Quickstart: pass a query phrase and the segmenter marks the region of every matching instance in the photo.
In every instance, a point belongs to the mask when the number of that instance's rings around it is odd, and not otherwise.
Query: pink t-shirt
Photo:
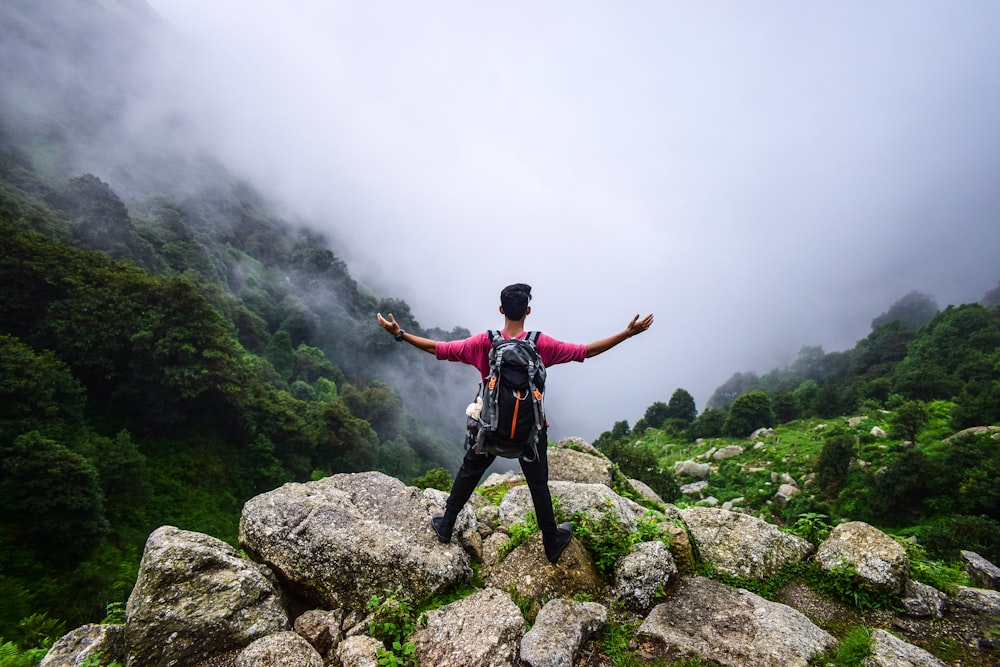
[[[483,332],[465,339],[456,341],[437,342],[435,352],[437,359],[461,362],[475,366],[480,372],[484,380],[489,374],[489,352],[492,348],[488,333]],[[582,362],[586,358],[587,348],[585,344],[581,344],[562,342],[541,332],[535,344],[543,363],[548,367],[572,361]],[[523,338],[526,332],[517,337]]]

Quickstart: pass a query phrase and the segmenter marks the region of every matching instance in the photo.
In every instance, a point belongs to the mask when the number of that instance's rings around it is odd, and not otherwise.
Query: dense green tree
[[[14,336],[0,335],[0,442],[10,440],[29,431],[37,431],[50,437],[65,439],[74,434],[82,425],[85,391],[72,375],[67,366],[50,351],[37,352]]]
[[[0,544],[8,548],[12,543],[31,550],[35,558],[66,568],[90,554],[102,541],[109,529],[104,512],[104,502],[97,471],[86,458],[53,440],[44,437],[36,431],[18,437],[11,444],[0,444],[0,505],[6,509],[0,516]]]
[[[707,409],[700,414],[692,424],[690,429],[691,439],[720,437],[719,436],[723,435],[723,430],[728,414],[727,410],[721,409]]]
[[[816,465],[817,483],[822,490],[829,496],[835,496],[846,482],[848,470],[856,451],[856,439],[853,434],[843,429],[836,429],[826,436]]]
[[[657,401],[648,406],[642,419],[646,428],[661,428],[663,424],[671,415],[667,404],[661,401]]]
[[[924,502],[928,495],[929,481],[928,470],[933,469],[926,453],[914,447],[902,451],[884,468],[874,472],[869,476],[866,495],[868,508],[876,524],[900,525],[910,522],[921,515],[924,509]]]
[[[871,326],[873,330],[896,321],[903,327],[910,330],[915,330],[933,319],[939,309],[937,304],[931,296],[914,290],[898,300],[884,313],[873,319]]]
[[[893,376],[894,390],[910,400],[955,399],[969,380],[981,385],[1000,378],[1000,372],[991,366],[990,361],[1000,344],[1000,311],[991,311],[978,304],[967,304],[960,306],[950,306],[936,315],[933,320],[923,327],[909,347],[907,357],[897,365]]]
[[[906,401],[895,409],[889,420],[890,430],[889,436],[915,442],[918,434],[927,424],[929,420],[929,415],[926,405],[920,401]]]
[[[689,424],[694,421],[697,416],[697,410],[695,401],[692,395],[687,391],[679,387],[671,396],[667,405],[668,409],[668,418],[677,420]]]
[[[389,385],[380,381],[373,381],[362,389],[348,384],[341,393],[341,397],[352,413],[366,420],[383,441],[394,440],[402,435],[403,419],[403,411],[402,402],[397,392]]]
[[[775,425],[775,416],[768,396],[764,391],[756,390],[739,395],[730,407],[728,415],[723,426],[723,433],[737,437],[744,437],[749,435],[755,430],[762,427],[770,427]]]
[[[271,365],[279,376],[286,382],[290,380],[294,371],[296,358],[289,333],[283,329],[274,333],[264,349],[264,357]]]
[[[792,421],[800,417],[798,404],[790,392],[786,391],[780,391],[771,396],[772,405],[775,413],[775,417],[778,423],[784,423]]]

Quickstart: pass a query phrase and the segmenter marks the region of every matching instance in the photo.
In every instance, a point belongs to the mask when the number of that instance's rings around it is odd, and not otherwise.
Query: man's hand
[[[396,322],[392,313],[388,313],[388,319],[384,318],[381,313],[377,313],[377,318],[380,325],[388,332],[394,336],[400,332],[401,326]]]
[[[631,337],[644,332],[649,329],[653,322],[653,314],[650,314],[641,320],[639,314],[637,314],[626,328],[626,332],[630,338]]]

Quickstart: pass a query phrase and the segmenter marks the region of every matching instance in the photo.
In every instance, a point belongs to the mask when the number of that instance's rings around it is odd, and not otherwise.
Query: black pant
[[[551,496],[548,486],[547,441],[547,428],[540,431],[536,457],[529,447],[529,457],[534,457],[533,461],[518,459],[532,497],[537,523],[543,535],[550,536],[555,534],[556,526]],[[463,462],[456,476],[451,493],[446,504],[446,516],[455,517],[471,496],[486,470],[496,459],[495,455],[477,454],[473,447],[466,452]]]

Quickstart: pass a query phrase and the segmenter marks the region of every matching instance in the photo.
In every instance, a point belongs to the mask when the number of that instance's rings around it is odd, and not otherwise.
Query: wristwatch
[[[404,339],[405,331],[401,329],[392,337],[398,342],[402,342]]]

